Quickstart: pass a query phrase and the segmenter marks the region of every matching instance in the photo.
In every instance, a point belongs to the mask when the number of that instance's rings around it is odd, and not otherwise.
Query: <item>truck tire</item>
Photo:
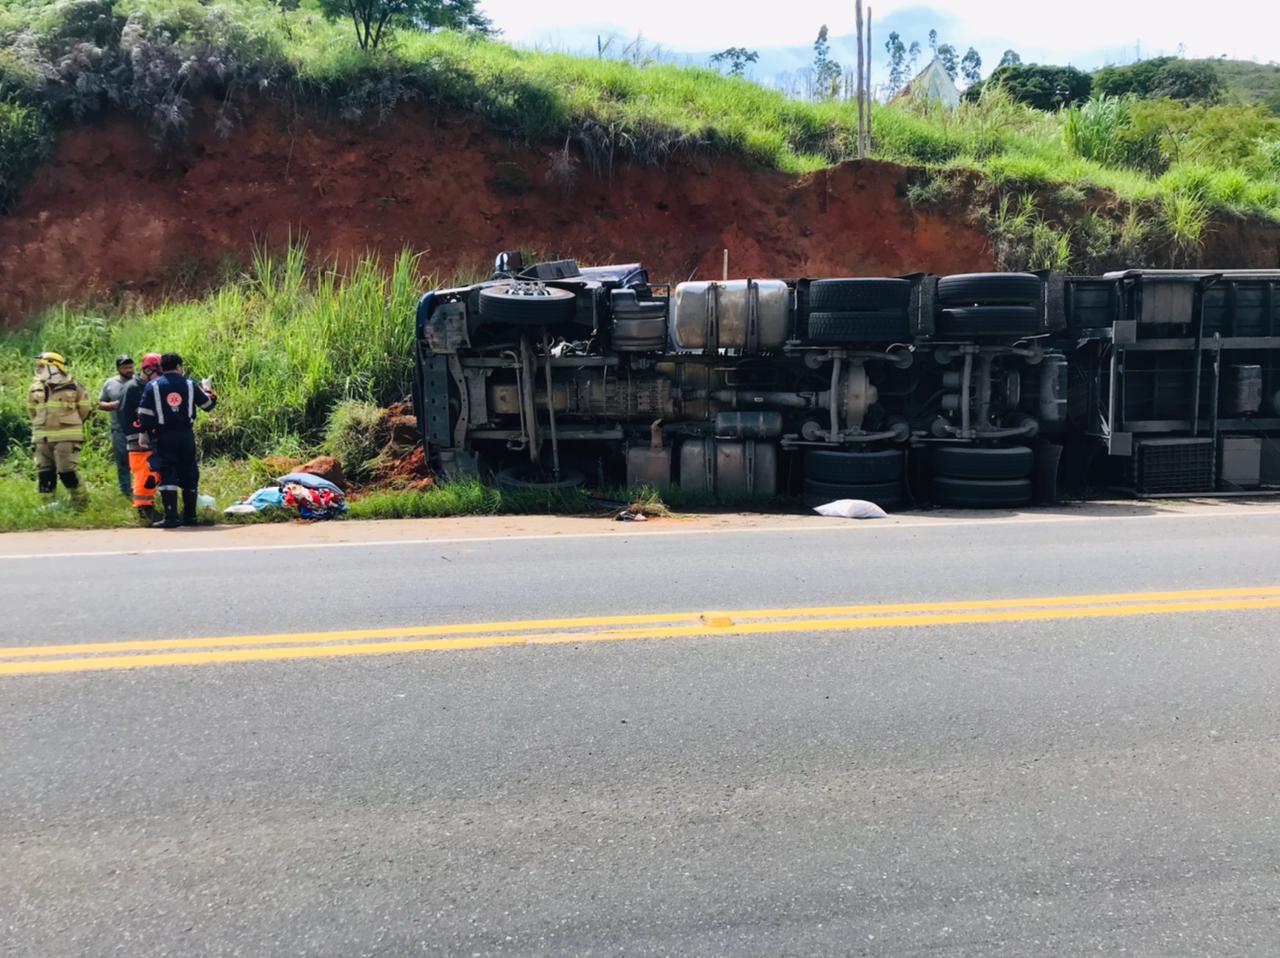
[[[893,310],[837,311],[810,312],[808,320],[807,335],[808,341],[815,344],[838,345],[853,343],[885,343],[908,342],[912,339],[909,317],[905,309]]]
[[[937,288],[937,301],[942,306],[1007,305],[1030,305],[1040,303],[1045,285],[1039,277],[1028,273],[976,273],[947,276],[940,279]]]
[[[484,288],[479,293],[479,315],[484,322],[517,326],[547,326],[574,321],[576,314],[576,295],[571,291],[528,283],[521,283]]]
[[[989,448],[962,446],[939,446],[934,450],[933,467],[935,474],[954,478],[988,480],[1022,479],[1031,476],[1035,463],[1034,451],[1028,447]]]
[[[984,305],[986,306],[952,307],[942,310],[937,326],[937,333],[944,336],[1007,335],[1036,335],[1043,331],[1044,322],[1041,307],[1034,305]]]
[[[844,499],[858,499],[872,502],[884,509],[890,509],[901,505],[904,499],[903,484],[900,479],[892,482],[849,484],[825,482],[806,478],[803,487],[803,500],[806,506],[813,508],[827,503]]]
[[[851,311],[906,310],[910,302],[912,284],[908,280],[889,278],[850,278],[842,279],[816,280],[810,283],[808,289],[808,305],[810,310],[822,312]]]
[[[936,505],[960,508],[1009,508],[1027,505],[1032,501],[1033,487],[1030,478],[1014,479],[970,479],[936,475],[932,479],[932,499]]]
[[[804,457],[804,477],[808,479],[826,483],[847,484],[886,483],[900,481],[904,473],[905,453],[899,449],[860,451],[808,449]]]

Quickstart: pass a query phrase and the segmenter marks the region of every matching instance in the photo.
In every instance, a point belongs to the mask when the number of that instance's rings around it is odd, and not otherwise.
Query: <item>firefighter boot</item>
[[[152,523],[153,528],[164,528],[168,529],[180,527],[181,523],[178,513],[178,494],[176,489],[162,489],[160,493],[164,511],[164,518]]]
[[[83,508],[87,503],[87,492],[81,485],[78,474],[74,471],[61,472],[57,474],[63,485],[69,492],[72,505],[77,508]]]
[[[184,489],[182,492],[182,525],[187,526],[194,526],[198,525],[197,512],[198,499],[196,490],[188,490]]]
[[[52,470],[42,470],[37,474],[38,486],[38,491],[41,496],[47,497],[51,497],[56,493],[57,475],[56,471]]]

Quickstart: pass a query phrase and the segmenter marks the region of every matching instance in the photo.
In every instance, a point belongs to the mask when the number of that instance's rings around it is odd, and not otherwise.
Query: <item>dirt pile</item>
[[[990,267],[986,236],[978,225],[934,211],[914,210],[906,200],[909,171],[869,160],[799,177],[725,158],[678,161],[663,169],[618,166],[606,177],[553,164],[558,150],[518,146],[469,119],[449,121],[410,111],[381,126],[360,129],[258,115],[223,141],[208,122],[194,124],[190,139],[166,152],[157,151],[136,121],[120,118],[66,133],[13,212],[0,218],[0,320],[13,324],[38,307],[67,299],[124,298],[202,287],[229,264],[243,264],[254,241],[278,246],[303,233],[315,256],[343,261],[372,249],[390,254],[404,247],[425,251],[424,270],[443,274],[486,267],[499,249],[521,247],[593,263],[643,260],[657,281],[720,275],[722,249],[729,248],[734,275],[898,274],[923,269],[949,273]]]

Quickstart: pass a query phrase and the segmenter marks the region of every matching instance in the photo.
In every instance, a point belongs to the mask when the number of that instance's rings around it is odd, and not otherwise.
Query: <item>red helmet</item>
[[[141,364],[141,368],[146,369],[150,367],[159,368],[161,365],[161,358],[160,354],[151,352],[144,355]]]

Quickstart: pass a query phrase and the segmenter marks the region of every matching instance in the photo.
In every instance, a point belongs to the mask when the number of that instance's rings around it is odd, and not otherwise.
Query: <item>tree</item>
[[[971,86],[981,82],[982,59],[974,47],[970,47],[964,55],[961,61],[961,74],[966,83]]]
[[[920,44],[915,40],[908,46],[903,41],[900,35],[895,31],[890,33],[884,47],[889,59],[888,93],[891,97],[903,89],[915,74],[915,70],[921,50]]]
[[[996,68],[1018,66],[1022,65],[1022,59],[1017,52],[1011,49],[1007,49],[1003,54]]]
[[[710,57],[711,63],[717,66],[728,64],[728,75],[741,77],[745,74],[745,70],[747,65],[758,61],[758,52],[739,47],[730,47]]]
[[[1089,98],[1092,88],[1092,78],[1075,67],[1030,64],[1025,65],[998,67],[985,83],[972,85],[965,92],[966,100],[976,100],[984,87],[995,85],[1002,87],[1014,100],[1045,111],[1052,111],[1083,102]]]
[[[330,19],[350,18],[356,31],[356,37],[361,49],[371,51],[378,49],[390,29],[401,27],[414,28],[430,31],[443,29],[464,30],[490,36],[496,32],[490,20],[478,9],[478,0],[319,0],[321,11]]]
[[[814,74],[815,92],[820,99],[832,99],[838,97],[842,73],[841,64],[829,58],[830,46],[828,36],[828,27],[824,24],[820,29],[813,47],[815,52],[814,65]]]
[[[943,44],[937,48],[935,52],[937,58],[952,81],[957,78],[959,67],[959,55],[955,48],[949,44]]]
[[[1222,99],[1225,92],[1224,80],[1215,67],[1209,63],[1186,61],[1171,57],[1161,57],[1122,67],[1105,67],[1095,76],[1095,88],[1098,93],[1113,96],[1132,95],[1140,99],[1153,99],[1168,98],[1186,102],[1215,103]]]
[[[928,41],[930,49],[935,55],[938,53],[938,34],[936,29],[930,29],[928,36]]]

